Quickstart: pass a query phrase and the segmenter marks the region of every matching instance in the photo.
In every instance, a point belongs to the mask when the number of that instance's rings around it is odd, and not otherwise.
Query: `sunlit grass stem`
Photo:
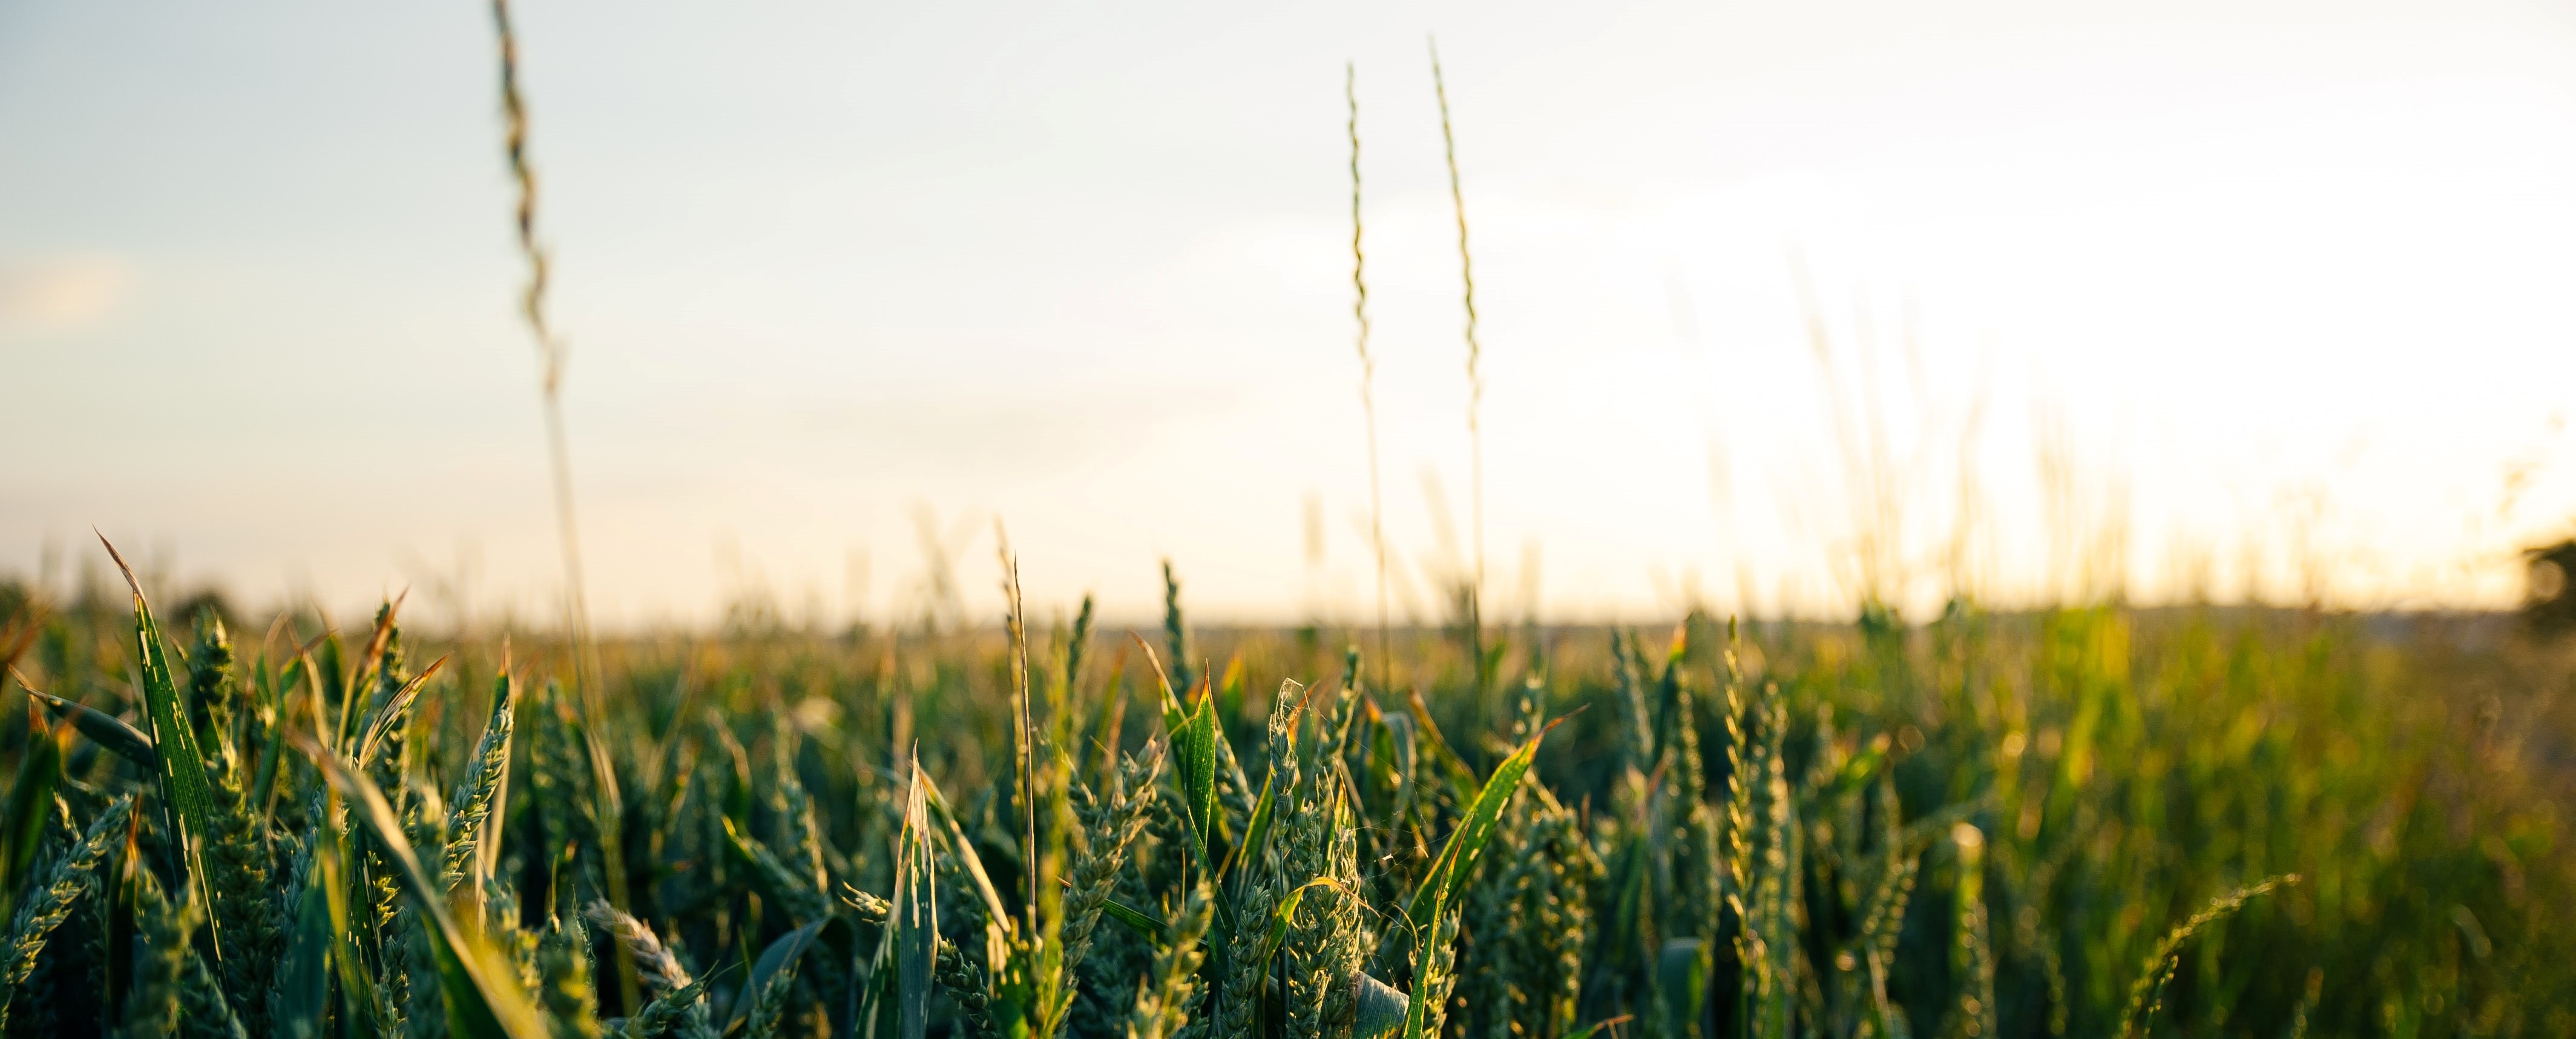
[[[547,320],[545,304],[550,277],[549,255],[535,234],[537,179],[528,155],[528,119],[519,81],[516,40],[508,0],[493,0],[492,8],[498,44],[506,155],[518,192],[515,214],[517,242],[529,265],[529,277],[521,295],[520,309],[535,339],[539,355],[541,400],[547,428],[551,480],[565,565],[567,633],[571,640],[576,685],[591,731],[585,742],[597,780],[595,786],[610,901],[621,912],[630,908],[619,829],[623,809],[613,769],[598,737],[606,722],[595,643],[590,630],[567,443],[560,398],[566,348]],[[614,945],[622,999],[629,1010],[642,1006],[633,957],[623,944]]]
[[[1481,353],[1469,232],[1453,127],[1435,40],[1429,42],[1431,67],[1440,114],[1446,164],[1458,232],[1465,318],[1466,374],[1469,390],[1467,421],[1471,454],[1471,542],[1473,557],[1466,619],[1480,692],[1485,681],[1480,603],[1486,580],[1483,463],[1480,416],[1483,391]]]
[[[1376,615],[1379,647],[1378,656],[1382,687],[1390,685],[1391,651],[1389,624],[1388,562],[1384,536],[1381,474],[1373,391],[1375,364],[1370,348],[1370,336],[1361,199],[1360,143],[1355,82],[1355,63],[1346,63],[1346,96],[1349,112],[1348,133],[1351,149],[1353,283],[1355,294],[1353,311],[1356,323],[1355,344],[1362,371],[1360,394],[1364,418],[1370,488],[1370,527],[1376,575]]]

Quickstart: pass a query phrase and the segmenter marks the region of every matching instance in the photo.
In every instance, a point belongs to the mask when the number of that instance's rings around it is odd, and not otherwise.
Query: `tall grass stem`
[[[529,265],[529,276],[520,298],[521,314],[531,328],[539,354],[541,399],[546,423],[552,489],[566,571],[567,633],[571,641],[576,685],[591,730],[584,741],[597,777],[602,853],[610,902],[622,913],[630,908],[619,830],[622,808],[613,768],[599,739],[606,725],[601,673],[590,629],[566,434],[560,397],[567,348],[548,322],[545,305],[550,278],[550,259],[536,232],[537,179],[528,155],[528,115],[520,87],[516,38],[508,0],[493,0],[492,8],[498,44],[506,155],[518,192],[515,214],[516,240]],[[621,998],[630,1012],[642,1006],[634,959],[623,943],[614,945]]]
[[[1467,421],[1471,454],[1471,540],[1473,563],[1467,617],[1479,693],[1484,685],[1481,603],[1486,578],[1483,461],[1480,417],[1483,386],[1477,312],[1468,225],[1452,121],[1435,40],[1429,41],[1430,61],[1443,132],[1445,158],[1457,226],[1463,290],[1466,373],[1469,390]]]
[[[1355,63],[1346,62],[1346,97],[1349,113],[1350,168],[1352,189],[1352,236],[1355,342],[1362,373],[1360,394],[1364,417],[1370,487],[1370,528],[1376,575],[1376,617],[1379,643],[1378,656],[1382,688],[1391,685],[1391,641],[1389,631],[1388,565],[1383,526],[1381,474],[1373,391],[1375,364],[1370,349],[1370,325],[1363,242],[1362,198]]]

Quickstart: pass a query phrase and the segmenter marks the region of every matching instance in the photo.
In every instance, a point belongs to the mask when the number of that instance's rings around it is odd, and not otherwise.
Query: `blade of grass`
[[[436,956],[451,1032],[472,1039],[543,1039],[548,1034],[527,994],[519,989],[515,975],[458,926],[436,884],[420,864],[393,809],[372,781],[348,761],[308,743],[301,747],[323,773],[328,784],[348,799],[378,849],[396,868],[399,882],[415,899]]]
[[[938,944],[935,871],[932,866],[926,804],[926,785],[916,762],[907,794],[903,827],[898,837],[893,916],[893,945],[897,977],[898,1039],[924,1039],[934,984],[933,973]]]
[[[1314,887],[1339,887],[1335,881],[1326,877],[1316,877],[1292,890],[1278,902],[1267,924],[1267,929],[1254,966],[1256,970],[1266,970],[1266,965],[1284,943],[1289,928],[1306,892]]]
[[[26,692],[101,747],[148,770],[157,768],[158,764],[151,737],[118,718],[97,710],[28,686]]]
[[[1554,723],[1532,736],[1500,764],[1473,800],[1465,816],[1453,832],[1406,907],[1406,919],[1415,928],[1428,928],[1443,905],[1456,895],[1470,877],[1478,855],[1491,838],[1500,815],[1534,761],[1538,747]]]
[[[159,781],[173,832],[177,836],[191,896],[202,905],[214,905],[202,854],[202,841],[215,832],[215,807],[211,784],[163,649],[162,639],[139,581],[113,545],[102,534],[98,535],[132,591],[143,689]],[[219,964],[222,958],[222,939],[216,919],[210,913],[202,929],[208,950]]]
[[[1180,785],[1198,867],[1213,876],[1209,851],[1217,808],[1217,742],[1223,738],[1217,729],[1212,696],[1200,696],[1171,735],[1176,779]]]
[[[730,1020],[721,1031],[732,1034],[743,1026],[753,1012],[753,1005],[774,988],[792,983],[795,969],[805,954],[812,949],[826,926],[841,922],[836,918],[825,918],[806,924],[773,941],[755,961],[744,989],[745,996],[735,1000]]]
[[[1355,1018],[1352,1034],[1353,1039],[1381,1039],[1395,1034],[1405,1027],[1409,1012],[1409,996],[1364,973],[1353,976],[1351,981]]]
[[[1169,926],[1149,914],[1112,898],[1103,903],[1103,912],[1138,935],[1158,945],[1169,942]]]
[[[1012,921],[979,855],[975,852],[962,827],[951,812],[934,781],[916,765],[914,773],[930,817],[941,823],[949,838],[954,854],[975,884],[988,912],[988,926],[998,931],[998,937],[1007,938]]]
[[[1407,709],[1421,735],[1421,742],[1429,751],[1462,800],[1472,801],[1480,788],[1475,773],[1456,752],[1445,738],[1432,716],[1420,688],[1407,689]]]

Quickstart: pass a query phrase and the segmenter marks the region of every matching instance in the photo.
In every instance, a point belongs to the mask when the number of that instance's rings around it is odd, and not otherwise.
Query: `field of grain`
[[[1998,615],[1964,607],[1918,628],[1686,620],[1670,629],[1395,630],[1378,631],[1193,631],[1177,583],[1161,630],[1101,631],[1087,610],[971,630],[821,633],[745,625],[722,635],[607,640],[586,664],[535,632],[450,638],[407,630],[396,611],[334,632],[312,616],[155,615],[112,596],[59,604],[15,592],[6,759],[7,1035],[925,1036],[1656,1036],[2565,1035],[2576,1023],[2576,859],[2565,851],[2569,658],[2502,618],[2101,606]]]

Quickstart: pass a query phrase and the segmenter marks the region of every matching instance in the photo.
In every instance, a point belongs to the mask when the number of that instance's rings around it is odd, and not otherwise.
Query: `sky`
[[[1443,587],[1483,567],[1489,617],[1645,620],[1694,604],[1763,614],[1842,615],[1873,591],[1922,617],[1955,591],[2002,605],[2099,594],[2408,608],[2506,606],[2519,593],[2517,547],[2570,534],[2576,494],[2564,427],[2576,366],[2576,10],[2514,3],[697,4],[523,1],[517,14],[556,324],[570,349],[562,400],[592,609],[610,627],[705,622],[740,601],[820,624],[998,614],[997,528],[1041,613],[1095,591],[1114,618],[1150,616],[1168,557],[1203,618],[1354,623],[1376,609],[1368,423],[1353,314],[1348,69],[1357,98],[1378,486],[1396,619],[1438,617]],[[435,618],[547,617],[563,590],[532,341],[514,309],[526,269],[511,235],[492,24],[482,4],[15,2],[0,13],[0,570],[68,587],[103,563],[96,527],[172,589],[221,584],[239,600],[355,610],[408,588]],[[1469,379],[1458,237],[1427,45],[1438,40],[1473,257],[1480,393]]]

